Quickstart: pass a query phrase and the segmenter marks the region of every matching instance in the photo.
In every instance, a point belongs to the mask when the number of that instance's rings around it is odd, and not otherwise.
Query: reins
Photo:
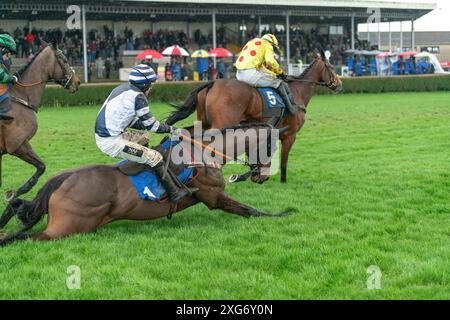
[[[288,76],[286,80],[289,82],[300,82],[309,83],[320,86],[330,88],[328,89],[334,90],[333,88],[337,87],[336,86],[335,82],[335,78],[333,74],[329,68],[325,63],[320,73],[325,69],[328,71],[330,78],[329,82],[319,81],[314,81],[305,79],[297,78],[292,76]],[[307,71],[307,73],[302,76],[306,76],[308,73]]]
[[[240,163],[242,165],[251,167],[251,164],[246,161],[236,158],[236,159],[225,154],[215,149],[196,140],[195,138],[193,139],[189,136],[183,135],[185,134],[180,133],[180,137],[187,140],[188,141],[192,144],[199,146],[205,149],[215,153],[215,154],[220,156],[229,161],[236,161]],[[257,125],[255,124],[250,124],[246,126],[244,126],[240,125],[232,128],[225,128],[220,130],[222,133],[227,130],[230,129],[241,129],[247,127],[253,127]],[[260,126],[265,126],[270,128],[273,129],[273,126],[269,125],[265,123],[257,124]]]
[[[20,82],[17,82],[16,84],[21,87],[28,88],[26,87],[31,87],[42,84],[42,83],[46,83],[43,81],[39,81],[37,82],[36,82],[28,84],[24,84]]]

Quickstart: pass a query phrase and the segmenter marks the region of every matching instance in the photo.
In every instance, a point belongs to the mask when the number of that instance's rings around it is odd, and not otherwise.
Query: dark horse
[[[175,206],[168,202],[161,203],[140,199],[129,177],[123,174],[117,165],[95,165],[63,172],[49,180],[41,189],[33,201],[14,199],[5,211],[0,219],[0,228],[6,225],[13,215],[17,215],[24,225],[23,229],[19,232],[6,237],[0,241],[0,247],[16,240],[32,239],[42,241],[57,239],[76,233],[87,233],[113,221],[125,219],[132,220],[147,220],[161,218],[183,210],[198,203],[203,203],[210,209],[220,209],[226,212],[246,217],[255,216],[285,216],[287,212],[279,214],[265,213],[234,200],[224,191],[225,187],[221,166],[214,162],[209,163],[203,159],[203,165],[198,165],[196,178],[187,184],[200,189],[191,196],[185,198]],[[219,151],[224,155],[222,164],[230,161],[225,156],[227,146],[233,148],[237,145],[247,145],[243,151],[235,151],[236,156],[248,150],[248,141],[245,132],[235,140],[227,138],[222,129],[223,143],[223,149],[215,148],[212,153]],[[48,224],[45,231],[33,235],[26,232],[39,222],[45,213],[49,214]],[[182,148],[191,159],[197,147],[203,151],[208,147],[197,139],[188,142],[189,148]],[[173,152],[156,147],[163,155],[165,159]],[[261,146],[267,143],[267,139],[258,138],[256,145]],[[263,125],[262,130],[272,130]],[[171,162],[171,168],[176,172],[176,168]]]
[[[7,192],[7,200],[10,201],[17,197],[26,193],[31,190],[45,170],[45,165],[32,148],[29,141],[33,138],[38,128],[37,117],[37,113],[46,84],[49,80],[53,80],[62,86],[70,93],[77,91],[80,84],[80,80],[69,65],[65,56],[58,50],[54,44],[45,44],[35,56],[32,61],[18,72],[19,78],[19,82],[10,89],[12,111],[8,114],[13,116],[14,120],[7,120],[0,121],[0,187],[1,185],[1,162],[3,154],[9,154],[15,156],[36,167],[36,173],[24,184],[15,192],[11,191]]]
[[[192,92],[185,101],[183,105],[173,112],[166,122],[172,125],[197,111],[197,119],[202,122],[205,127],[222,128],[233,126],[249,121],[266,122],[270,119],[263,118],[263,107],[264,103],[258,91],[249,85],[237,80],[219,80],[206,83]],[[311,65],[298,77],[288,76],[288,80],[296,104],[307,106],[314,93],[316,85],[324,86],[338,93],[342,90],[342,84],[333,67],[326,58],[323,49]],[[282,142],[281,175],[281,182],[286,182],[287,165],[289,153],[296,139],[296,135],[305,123],[306,108],[295,114],[287,114],[280,122],[278,127],[289,127],[288,131],[280,138]],[[252,177],[253,181],[261,183],[267,180],[268,176],[257,174]]]

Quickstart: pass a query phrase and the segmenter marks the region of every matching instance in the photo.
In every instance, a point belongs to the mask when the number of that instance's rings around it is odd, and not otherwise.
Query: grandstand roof
[[[383,1],[370,1],[348,0],[324,0],[320,1],[314,0],[279,0],[275,1],[271,0],[252,0],[251,5],[276,6],[305,7],[322,7],[345,8],[364,8],[399,9],[430,10],[428,11],[436,9],[436,4],[409,2]],[[187,1],[173,0],[122,0],[125,2],[140,2],[149,3],[153,2],[174,3],[218,4],[224,4],[229,5],[231,4],[246,5],[250,4],[248,0],[191,0]]]
[[[435,9],[437,5],[411,2],[410,3],[390,1],[327,0],[320,1],[314,0],[250,0],[191,0],[187,1],[173,0],[79,0],[51,0],[39,3],[32,0],[15,1],[11,0],[2,0],[0,4],[0,17],[5,18],[29,19],[33,20],[42,18],[51,19],[58,19],[67,15],[66,10],[68,5],[86,4],[88,19],[113,19],[126,16],[127,20],[147,20],[151,17],[177,19],[192,19],[195,15],[195,20],[201,20],[203,16],[210,16],[214,10],[218,16],[228,17],[233,16],[285,16],[287,12],[293,17],[302,17],[306,21],[334,20],[347,19],[354,13],[357,21],[364,23],[371,14],[367,12],[367,8],[381,8],[382,21],[395,21],[416,19]]]

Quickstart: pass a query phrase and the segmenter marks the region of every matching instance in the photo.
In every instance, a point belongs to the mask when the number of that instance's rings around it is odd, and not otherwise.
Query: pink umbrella
[[[392,56],[392,53],[390,52],[383,52],[379,54],[376,56],[379,58],[384,58]]]
[[[233,53],[228,50],[229,49],[221,48],[217,48],[209,51],[211,57],[223,58],[228,57],[233,57]]]
[[[184,49],[178,46],[179,45],[175,45],[167,48],[162,52],[163,55],[176,56],[190,56],[188,52]]]
[[[392,57],[392,52],[384,52],[377,54],[377,58],[387,58]]]
[[[400,57],[409,56],[415,56],[419,53],[415,51],[408,51],[406,52],[400,53],[399,55]]]
[[[135,58],[135,60],[154,59],[159,59],[163,58],[163,56],[162,54],[155,50],[151,50],[149,49],[150,50],[145,50],[138,54]]]

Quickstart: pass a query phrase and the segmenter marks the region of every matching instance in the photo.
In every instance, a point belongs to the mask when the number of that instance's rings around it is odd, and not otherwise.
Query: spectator
[[[183,77],[180,65],[177,61],[174,61],[172,64],[171,70],[172,72],[172,77],[173,81],[181,81]]]
[[[375,57],[376,56],[372,56],[370,60],[370,64],[371,76],[376,76],[378,74],[378,70],[377,61]]]
[[[97,78],[99,79],[103,79],[103,70],[105,65],[103,60],[101,56],[97,59],[96,63],[97,71]]]
[[[347,59],[347,66],[349,70],[349,75],[352,76],[356,73],[353,72],[355,71],[354,69],[355,65],[355,61],[353,56],[349,56]]]
[[[219,59],[217,62],[217,75],[218,79],[224,79],[226,76],[227,70],[226,65],[223,59]]]
[[[32,32],[28,32],[25,38],[27,45],[26,49],[27,53],[25,54],[29,54],[30,52],[34,52],[34,43],[36,38],[34,34]]]
[[[171,68],[169,64],[170,63],[166,63],[165,68],[165,81],[171,81],[172,79],[172,73]]]
[[[359,77],[363,76],[363,63],[361,59],[362,58],[358,58],[356,64],[356,75]]]
[[[110,79],[111,65],[111,58],[109,57],[107,57],[105,63],[105,67],[106,79]]]
[[[199,79],[202,80],[208,80],[208,70],[209,58],[198,58],[197,61],[197,71],[199,75]]]

